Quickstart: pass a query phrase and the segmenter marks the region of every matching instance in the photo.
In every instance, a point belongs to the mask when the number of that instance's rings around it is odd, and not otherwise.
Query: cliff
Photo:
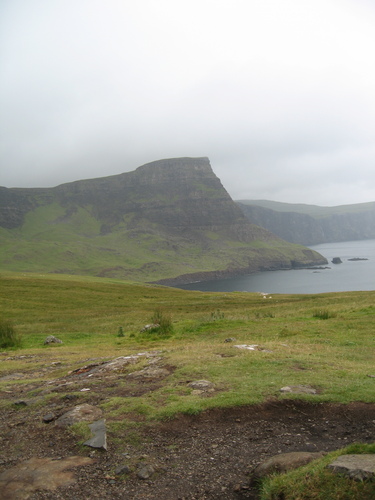
[[[178,158],[153,162],[142,166],[133,171],[109,177],[77,181],[52,188],[28,189],[24,188],[0,189],[0,236],[2,240],[0,255],[0,268],[12,270],[56,272],[95,275],[142,281],[169,279],[185,281],[207,272],[217,276],[267,269],[291,268],[326,262],[324,258],[308,249],[285,242],[268,231],[250,223],[226,191],[212,170],[208,158]]]
[[[322,243],[369,239],[375,238],[375,203],[368,203],[348,205],[333,207],[321,207],[313,205],[290,204],[260,200],[252,201],[246,200],[236,202],[248,220],[272,232],[287,241],[304,245],[314,245]]]

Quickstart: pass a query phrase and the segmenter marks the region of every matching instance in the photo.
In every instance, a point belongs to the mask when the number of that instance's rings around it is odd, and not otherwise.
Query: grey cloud
[[[79,179],[110,175],[133,169],[149,161],[176,156],[208,156],[215,171],[233,198],[268,198],[283,201],[331,205],[375,200],[374,162],[375,98],[375,65],[373,57],[375,12],[371,2],[361,1],[316,0],[312,5],[297,0],[253,2],[221,0],[213,4],[210,0],[139,2],[110,0],[104,4],[86,0],[20,1],[5,0],[0,8],[1,54],[2,78],[0,82],[1,129],[0,148],[0,184],[7,186],[48,186]]]

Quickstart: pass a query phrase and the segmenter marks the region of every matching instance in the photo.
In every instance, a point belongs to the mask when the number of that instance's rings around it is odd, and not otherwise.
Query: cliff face
[[[305,245],[314,245],[322,243],[369,239],[375,238],[375,203],[358,204],[339,207],[320,207],[305,205],[294,205],[275,203],[276,210],[255,204],[257,201],[236,202],[248,220],[270,231],[289,242]],[[297,210],[302,210],[311,214],[301,212]],[[268,204],[273,207],[272,202]]]
[[[15,270],[43,269],[52,272],[63,272],[100,275],[143,280],[170,278],[184,274],[208,272],[232,273],[265,269],[287,268],[325,262],[321,256],[303,248],[288,244],[266,230],[250,223],[228,194],[212,170],[208,158],[179,158],[158,161],[139,167],[135,171],[103,178],[83,180],[44,189],[0,188],[0,224],[2,237],[6,239],[8,251],[0,261],[0,266]]]

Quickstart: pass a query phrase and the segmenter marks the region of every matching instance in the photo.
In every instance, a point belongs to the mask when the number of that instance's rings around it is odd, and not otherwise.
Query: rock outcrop
[[[211,273],[207,278],[230,275],[261,270],[284,269],[326,263],[324,258],[308,249],[289,244],[268,231],[250,222],[231,198],[213,171],[208,158],[178,158],[158,161],[141,166],[134,171],[108,177],[78,181],[51,188],[36,189],[14,188],[1,188],[0,209],[0,225],[3,229],[7,251],[0,255],[0,267],[21,272],[31,270],[76,274],[85,274],[145,281],[175,278],[184,275],[183,281],[202,273]]]
[[[260,200],[261,201],[241,201],[237,202],[243,213],[252,223],[260,226],[270,231],[286,241],[304,245],[315,245],[328,242],[334,242],[358,240],[375,238],[375,202],[335,207],[321,207],[310,205],[287,204]]]

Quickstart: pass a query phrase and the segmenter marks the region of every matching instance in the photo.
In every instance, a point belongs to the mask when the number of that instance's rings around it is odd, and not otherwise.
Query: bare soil
[[[54,421],[43,424],[43,416],[51,412],[57,417],[82,402],[97,404],[105,399],[108,390],[112,396],[116,394],[116,382],[113,378],[102,385],[100,392],[84,393],[84,401],[65,392],[32,404],[15,404],[30,387],[14,386],[12,390],[3,393],[2,397],[13,402],[0,414],[0,473],[32,457],[59,459],[75,455],[91,456],[93,460],[92,464],[74,468],[75,484],[52,491],[39,489],[28,496],[31,500],[50,499],[84,500],[89,499],[155,499],[159,500],[198,499],[258,499],[256,487],[250,486],[251,472],[256,465],[275,454],[295,451],[333,451],[354,442],[374,442],[375,418],[375,405],[357,402],[347,405],[327,403],[312,403],[295,399],[271,400],[261,405],[211,410],[195,416],[184,415],[167,422],[142,426],[137,436],[129,435],[125,443],[118,439],[108,423],[108,451],[100,451],[78,445],[77,438],[68,431],[55,426]],[[158,383],[150,381],[146,384],[139,381],[138,391],[152,390]],[[137,474],[144,466],[149,466],[150,478],[140,479]],[[116,475],[116,468],[127,465],[130,471]]]

